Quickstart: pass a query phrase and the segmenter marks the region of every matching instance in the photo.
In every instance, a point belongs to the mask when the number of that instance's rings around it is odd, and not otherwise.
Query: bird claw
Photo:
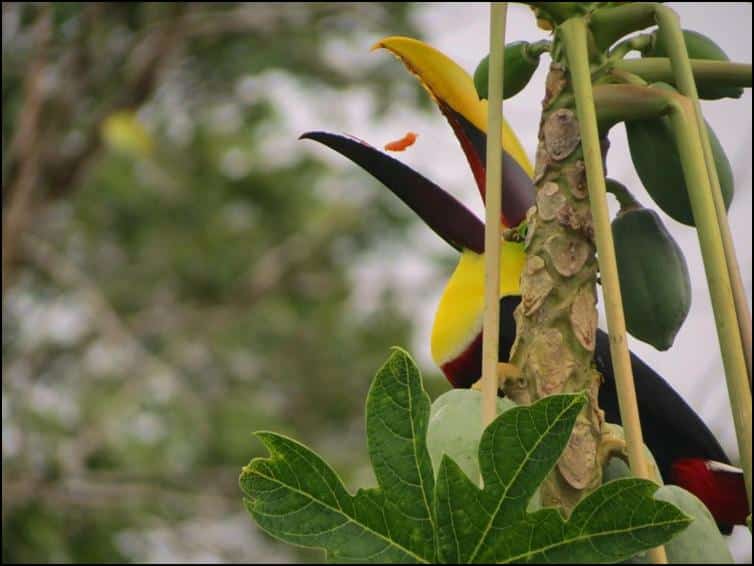
[[[627,446],[625,440],[611,431],[603,431],[600,442],[600,456],[599,454],[601,468],[602,467],[606,466],[610,459],[614,457],[618,457],[628,464],[628,457]]]
[[[502,397],[506,396],[518,404],[530,404],[527,384],[525,378],[522,377],[520,369],[511,363],[499,362],[497,366],[498,392],[498,396]],[[471,387],[473,390],[482,391],[482,378],[480,378]]]

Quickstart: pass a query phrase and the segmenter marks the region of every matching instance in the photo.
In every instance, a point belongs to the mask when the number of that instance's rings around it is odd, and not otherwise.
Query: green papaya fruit
[[[506,44],[504,51],[504,63],[503,98],[507,99],[516,95],[527,85],[539,63],[539,56],[533,57],[526,51],[530,43],[523,41]],[[480,61],[474,74],[474,83],[480,99],[488,99],[489,59],[489,54]]]
[[[733,559],[723,536],[708,509],[696,496],[678,486],[670,485],[663,485],[654,493],[654,498],[674,504],[682,511],[694,518],[690,526],[666,544],[665,547],[669,563],[733,563]],[[621,458],[611,458],[603,470],[603,482],[631,476],[630,469]],[[645,551],[624,562],[628,564],[647,564],[651,562]],[[610,423],[604,424],[618,436],[623,437],[623,427]],[[645,445],[645,450],[650,458],[650,464],[655,467],[655,473],[659,476],[654,459]]]
[[[711,39],[697,32],[689,30],[682,30],[689,58],[716,61],[729,61],[727,54]],[[710,85],[701,85],[697,84],[699,98],[713,100],[723,98],[738,98],[742,96],[744,90],[739,87]],[[654,32],[652,47],[642,55],[646,57],[668,57],[668,52],[660,33]]]
[[[689,273],[682,251],[663,224],[658,214],[649,209],[635,208],[621,212],[612,224],[612,229],[627,330],[632,335],[662,351],[670,348],[690,309],[691,299],[691,287]]]
[[[675,485],[667,485],[659,488],[654,495],[655,499],[671,503],[694,519],[692,523],[667,543],[665,549],[669,563],[688,564],[733,564],[734,560],[726,541],[706,506],[693,494]],[[646,564],[651,562],[646,553],[641,553],[625,562],[632,564]]]
[[[625,122],[630,154],[637,173],[649,195],[664,212],[677,221],[690,226],[695,225],[679,153],[676,147],[675,138],[668,117],[662,117],[652,120],[630,121]],[[724,203],[727,211],[732,200],[734,191],[734,181],[731,165],[714,131],[706,123],[714,161],[717,171]]]
[[[481,418],[481,402],[482,396],[479,391],[468,389],[452,389],[439,397],[432,403],[427,433],[427,446],[435,473],[439,468],[443,453],[453,459],[470,479],[478,484],[480,476],[478,458],[478,448],[483,430]],[[498,415],[517,405],[507,398],[498,398],[497,403]]]
[[[481,419],[481,392],[469,389],[452,389],[439,397],[432,403],[427,433],[427,446],[435,474],[438,470],[444,453],[456,462],[469,479],[478,485],[480,480],[480,474],[478,458],[478,449],[483,429]],[[497,412],[501,414],[517,405],[507,398],[497,398]],[[531,513],[541,509],[541,501],[538,488],[527,506],[527,511]]]

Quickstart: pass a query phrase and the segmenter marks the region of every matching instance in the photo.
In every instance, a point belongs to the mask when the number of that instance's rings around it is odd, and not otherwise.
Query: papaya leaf
[[[633,555],[642,550],[656,547],[666,542],[689,525],[692,519],[671,504],[651,499],[659,486],[651,481],[635,478],[626,478],[609,482],[582,500],[575,508],[568,521],[554,508],[543,509],[514,524],[505,527],[496,537],[489,553],[497,563],[543,562],[569,564],[617,562]]]
[[[481,490],[470,481],[450,459],[444,459],[439,469],[436,505],[439,531],[439,550],[441,561],[462,563],[478,561],[479,557],[487,554],[501,527],[526,518],[526,507],[534,492],[553,467],[569,438],[576,417],[586,401],[585,395],[550,396],[529,407],[516,407],[499,416],[483,433],[479,447],[479,461],[484,486]]]
[[[568,441],[576,418],[587,399],[581,394],[550,396],[528,407],[516,407],[499,416],[485,431],[480,442],[479,457],[484,489],[474,485],[451,459],[444,458],[438,474],[435,503],[438,527],[439,560],[446,563],[537,562],[574,563],[616,561],[665,542],[689,524],[690,519],[671,504],[653,500],[652,495],[659,486],[646,480],[632,479],[619,480],[606,484],[581,501],[567,521],[558,510],[551,508],[527,514],[526,507],[534,492],[553,467]]]
[[[406,351],[395,349],[372,383],[367,400],[367,432],[369,453],[380,488],[360,491],[354,497],[348,493],[339,477],[321,458],[304,446],[284,436],[268,433],[257,434],[270,452],[270,458],[256,458],[242,470],[240,486],[246,495],[246,506],[259,525],[273,536],[293,544],[326,549],[329,560],[341,562],[402,563],[433,563],[435,550],[432,505],[434,475],[425,442],[431,402],[423,388],[417,367]]]
[[[479,461],[484,485],[481,489],[469,480],[454,461],[444,455],[436,481],[425,442],[431,405],[415,363],[405,351],[396,348],[374,379],[366,401],[367,446],[379,487],[350,494],[336,473],[316,454],[291,438],[268,432],[257,433],[271,456],[252,460],[242,471],[240,481],[247,508],[262,529],[291,544],[325,549],[329,561],[382,563],[557,562],[572,563],[618,561],[665,542],[688,525],[690,519],[671,504],[651,498],[658,485],[638,478],[611,481],[582,500],[567,520],[554,508],[527,513],[527,504],[567,444],[577,416],[587,401],[584,394],[551,396],[527,407],[516,407],[500,415],[484,432],[479,446]]]

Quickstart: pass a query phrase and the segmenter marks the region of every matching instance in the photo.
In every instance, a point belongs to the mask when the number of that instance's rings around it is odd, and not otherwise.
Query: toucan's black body
[[[632,352],[631,359],[642,430],[644,441],[654,456],[664,480],[671,481],[671,463],[683,458],[694,458],[729,463],[727,456],[713,434],[695,412],[665,380]],[[619,411],[614,372],[609,349],[609,337],[604,331],[598,330],[594,359],[595,367],[604,378],[599,393],[599,406],[605,413],[606,421],[618,424],[622,423]],[[499,359],[506,362],[509,358],[510,349],[515,338],[516,329],[513,311],[520,301],[520,297],[503,297],[500,302],[500,336]]]
[[[682,458],[697,458],[730,464],[729,459],[713,434],[695,412],[665,380],[650,367],[631,352],[631,359],[642,431],[645,442],[654,456],[664,480],[670,481],[670,471],[672,463]],[[605,332],[598,330],[595,353],[596,369],[605,377],[599,395],[599,406],[605,411],[606,421],[621,424],[614,374],[609,348],[609,338]]]

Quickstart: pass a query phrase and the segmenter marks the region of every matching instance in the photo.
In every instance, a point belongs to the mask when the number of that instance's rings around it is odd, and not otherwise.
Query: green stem
[[[598,9],[591,16],[590,25],[597,48],[601,50],[605,50],[616,41],[627,34],[655,25],[655,10],[658,4],[633,2],[622,6]]]
[[[650,119],[668,112],[670,98],[667,93],[659,89],[654,89],[644,86],[630,84],[606,84],[593,87],[593,96],[596,108],[599,130],[605,132],[616,123],[631,120],[643,120]]]
[[[752,65],[749,64],[693,59],[690,62],[693,77],[697,83],[712,83],[721,86],[752,87]],[[676,76],[673,71],[670,58],[650,58],[616,60],[613,64],[614,68],[624,70],[635,74],[650,82],[674,82]]]
[[[614,125],[623,121],[652,119],[669,112],[673,98],[667,91],[647,87],[640,78],[636,77],[638,84],[603,84],[594,86],[592,92],[597,114],[599,132],[603,135]],[[569,95],[565,95],[553,105],[553,109],[573,105],[574,97]],[[631,79],[634,75],[627,74],[623,79]]]
[[[525,4],[537,9],[541,14],[548,16],[556,24],[561,22],[583,11],[581,5],[584,3],[574,2],[521,2]]]
[[[486,162],[485,243],[485,295],[483,329],[482,374],[482,419],[484,428],[495,419],[498,386],[497,373],[499,334],[499,287],[500,233],[502,161],[500,158],[502,141],[500,134],[502,127],[502,119],[504,46],[507,3],[492,2],[491,6],[490,29],[488,132],[499,134],[488,136]]]
[[[610,77],[617,80],[620,84],[624,84],[644,86],[648,86],[647,82],[639,76],[624,70],[620,69],[613,68],[610,72]]]
[[[725,81],[732,80],[751,83],[751,67],[746,65],[739,67],[732,62],[725,65],[712,65],[708,62],[690,62],[677,15],[674,11],[659,3],[633,3],[625,6],[606,8],[595,11],[590,21],[595,42],[598,46],[606,47],[623,35],[658,23],[669,50],[673,78],[682,93],[688,96],[692,102],[694,122],[698,128],[711,187],[717,220],[723,244],[723,251],[732,290],[738,328],[746,362],[746,375],[750,396],[752,373],[752,341],[751,318],[730,232],[707,132],[702,115],[694,78],[695,69],[703,74]],[[621,65],[642,65],[643,62],[626,62]],[[749,497],[751,505],[751,481],[749,481]]]
[[[532,59],[537,60],[543,54],[550,51],[552,47],[552,43],[547,40],[542,40],[532,43],[527,46],[525,51],[527,56]]]
[[[653,34],[641,34],[641,35],[628,38],[617,45],[609,52],[608,57],[609,60],[620,60],[632,51],[638,51],[643,52],[651,46],[653,38]]]
[[[752,405],[749,367],[745,358],[748,350],[750,360],[751,342],[744,344],[745,335],[741,328],[748,324],[749,340],[751,324],[747,306],[734,299],[735,281],[739,273],[718,181],[692,71],[677,14],[664,6],[658,6],[656,10],[659,29],[669,53],[677,85],[681,93],[689,97],[690,101],[679,106],[679,111],[670,114],[678,142],[693,213],[699,236],[716,322],[725,370],[728,389],[750,508],[752,504]],[[729,247],[724,244],[725,238],[730,238]]]
[[[679,37],[683,39],[677,16],[672,10],[665,8],[658,11],[658,19],[663,26],[660,32],[666,34],[665,38],[676,42],[671,48],[670,54],[675,56],[673,70],[681,92],[692,101],[697,125],[699,129],[707,168],[710,180],[717,219],[720,227],[726,261],[731,282],[738,323],[747,364],[747,371],[750,393],[752,382],[752,342],[751,317],[746,300],[746,296],[729,226],[717,172],[706,126],[704,122],[694,77],[689,74],[685,41],[678,45]],[[749,84],[751,84],[751,66],[749,66]]]
[[[645,453],[627,339],[617,266],[606,198],[606,191],[600,143],[592,89],[588,55],[586,25],[582,19],[572,18],[560,26],[573,86],[585,163],[591,210],[595,228],[595,239],[607,317],[611,355],[615,372],[616,388],[632,473],[640,478],[651,479]],[[654,564],[667,562],[663,546],[652,550],[651,557]]]
[[[633,210],[641,209],[642,207],[627,187],[626,187],[621,183],[613,179],[606,179],[606,190],[615,196],[621,206],[619,214]]]

